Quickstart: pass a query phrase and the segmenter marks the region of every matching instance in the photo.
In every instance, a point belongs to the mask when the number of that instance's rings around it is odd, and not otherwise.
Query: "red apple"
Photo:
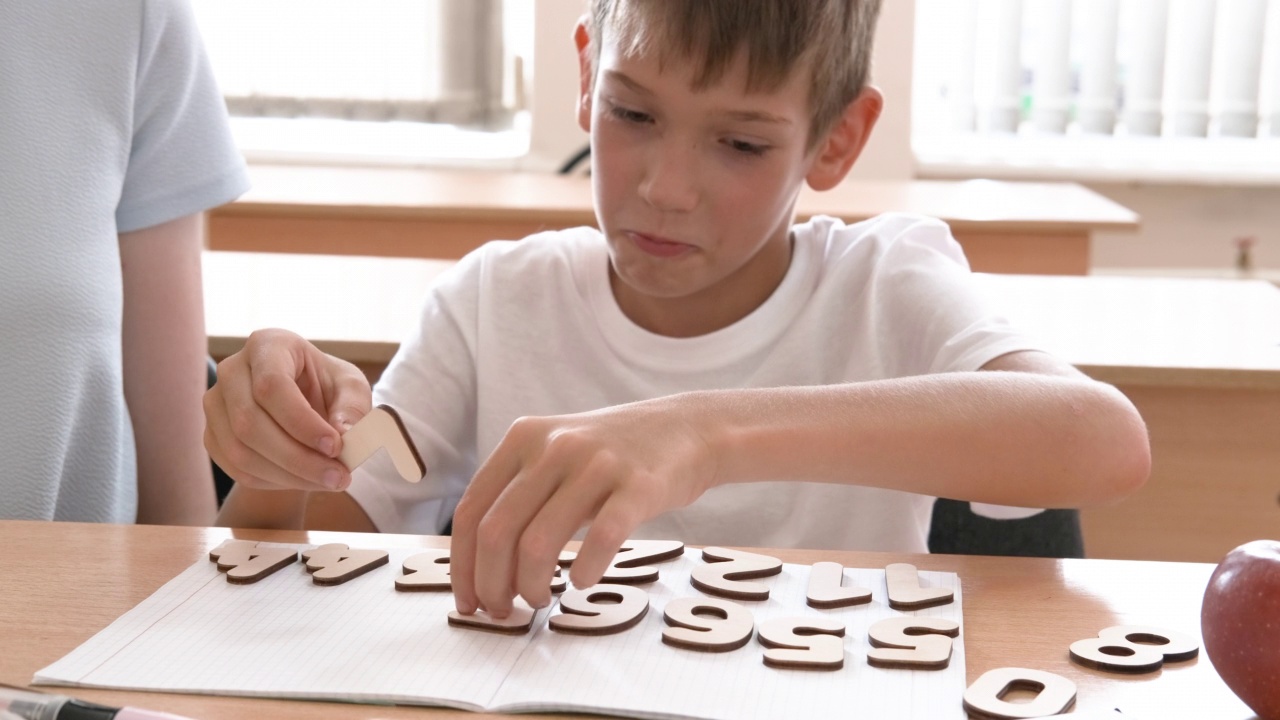
[[[1205,651],[1213,665],[1226,684],[1263,720],[1280,720],[1280,541],[1260,540],[1240,546],[1229,553],[1213,572],[1203,597],[1201,623]]]

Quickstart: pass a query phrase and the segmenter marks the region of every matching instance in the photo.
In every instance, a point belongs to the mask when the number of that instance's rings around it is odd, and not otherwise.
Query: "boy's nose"
[[[695,176],[692,165],[695,149],[672,143],[664,147],[655,149],[650,156],[640,188],[640,194],[647,203],[656,209],[669,212],[689,212],[696,206],[698,199]]]

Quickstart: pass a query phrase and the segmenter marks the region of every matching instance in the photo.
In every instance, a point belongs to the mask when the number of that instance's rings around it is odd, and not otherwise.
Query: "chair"
[[[991,519],[973,513],[967,502],[939,498],[934,505],[928,546],[931,553],[1066,558],[1083,558],[1085,554],[1079,514],[1076,510],[1048,510],[1026,519],[1004,520]]]

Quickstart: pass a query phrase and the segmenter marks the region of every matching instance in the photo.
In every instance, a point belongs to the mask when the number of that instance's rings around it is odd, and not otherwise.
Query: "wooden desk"
[[[977,276],[991,303],[1021,328],[1039,337],[1046,348],[1100,380],[1115,384],[1134,401],[1150,428],[1154,462],[1153,477],[1141,491],[1117,506],[1087,510],[1083,515],[1087,551],[1091,557],[1216,562],[1230,549],[1249,540],[1280,535],[1280,289],[1261,281],[991,275]],[[375,379],[414,323],[421,295],[448,261],[210,252],[205,257],[206,308],[211,353],[220,358],[237,351],[251,330],[264,327],[286,327],[316,342],[323,349],[356,363]]]
[[[1078,684],[1077,712],[1117,709],[1139,720],[1242,720],[1253,716],[1223,684],[1204,655],[1153,674],[1129,677],[1090,670],[1069,662],[1068,645],[1115,624],[1152,624],[1198,635],[1201,596],[1212,565],[937,556],[915,556],[823,551],[769,551],[788,562],[806,563],[832,559],[851,567],[882,567],[889,562],[908,561],[924,569],[958,572],[964,589],[967,672],[969,683],[988,670],[1011,665],[1059,673]],[[195,561],[207,558],[207,550],[232,534],[225,529],[208,529],[0,521],[0,545],[6,548],[0,600],[0,682],[25,687],[36,671],[65,655]],[[263,717],[312,720],[479,717],[462,711],[63,688],[43,688],[113,705],[129,704],[209,720]],[[387,535],[376,538],[348,534],[235,531],[235,537],[292,542],[336,542],[379,547],[443,546],[445,539]]]
[[[250,168],[253,187],[242,199],[209,214],[210,249],[415,257],[455,259],[491,239],[518,239],[542,230],[596,224],[589,178],[498,171],[256,165]],[[889,211],[913,212],[948,220],[976,270],[989,272],[1079,274],[1088,273],[1090,235],[1099,230],[1136,230],[1139,219],[1133,212],[1080,186],[1067,183],[1017,183],[982,181],[847,182],[826,193],[802,192],[796,212],[801,220],[820,213],[856,222]]]

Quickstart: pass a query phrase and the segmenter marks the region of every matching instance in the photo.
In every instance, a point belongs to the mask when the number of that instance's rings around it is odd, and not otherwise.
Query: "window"
[[[269,0],[193,0],[215,73],[227,102],[237,140],[250,158],[407,161],[478,161],[518,157],[528,146],[524,74],[531,56],[533,0]]]
[[[993,175],[1071,177],[1100,180],[1181,180],[1280,183],[1280,0],[918,0],[912,144],[922,171],[930,175],[969,174],[980,168]]]

